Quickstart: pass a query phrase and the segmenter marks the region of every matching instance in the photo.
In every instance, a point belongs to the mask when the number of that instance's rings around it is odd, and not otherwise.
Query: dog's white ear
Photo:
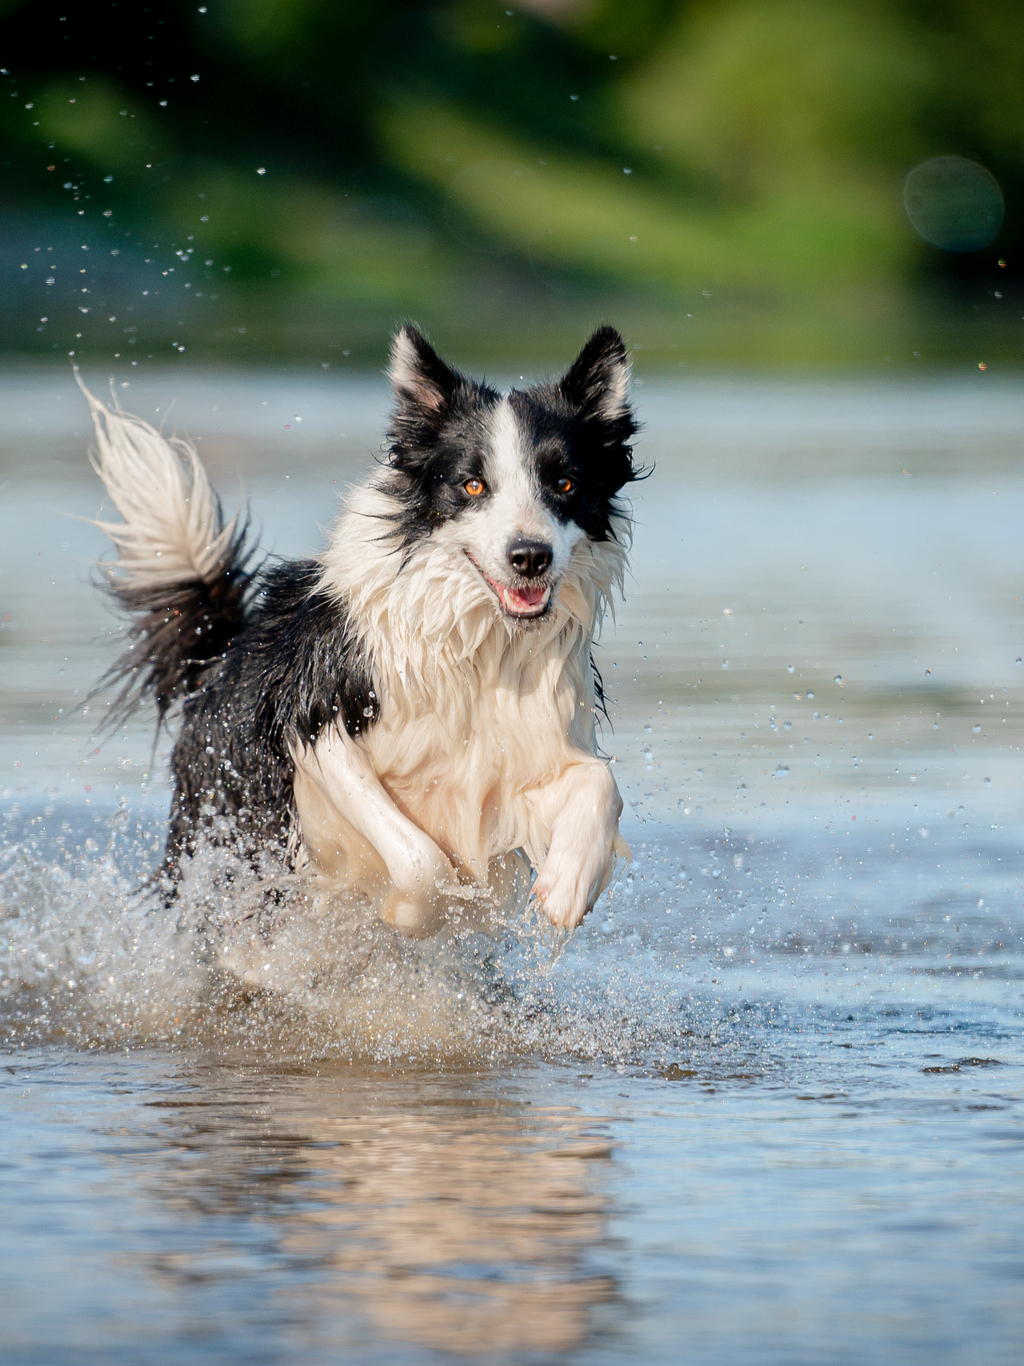
[[[613,422],[630,414],[627,398],[631,367],[622,336],[610,326],[603,326],[594,332],[558,385],[566,400],[586,415]]]
[[[411,324],[404,324],[396,334],[392,343],[388,375],[397,399],[402,403],[411,404],[428,416],[436,415],[446,407],[462,381],[461,377],[441,360],[420,331]]]

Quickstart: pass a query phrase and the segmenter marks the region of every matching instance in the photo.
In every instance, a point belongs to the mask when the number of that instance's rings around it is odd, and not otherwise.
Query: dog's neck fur
[[[352,492],[322,560],[321,589],[342,602],[359,644],[370,660],[383,711],[441,712],[454,732],[471,724],[482,694],[494,689],[529,691],[556,662],[578,701],[594,703],[589,650],[607,605],[622,588],[629,526],[623,517],[619,540],[596,543],[580,540],[546,617],[525,628],[499,613],[493,594],[443,527],[408,551],[394,542],[388,520],[391,510],[386,495],[371,482]]]

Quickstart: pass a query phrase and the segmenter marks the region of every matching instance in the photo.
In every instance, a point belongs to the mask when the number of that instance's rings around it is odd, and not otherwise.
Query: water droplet
[[[814,700],[814,695],[813,691],[808,691],[806,695],[809,700]]]
[[[837,674],[834,679],[834,683],[838,685],[842,685],[842,676]]]
[[[372,706],[365,706],[362,713],[365,718],[372,718],[374,714]]]
[[[788,766],[780,765],[775,771],[774,777],[781,778],[788,777],[790,771]]]
[[[974,733],[980,733],[981,729],[980,724],[975,724],[973,728]]]
[[[794,667],[793,665],[789,665],[788,667],[787,665],[787,673],[792,674],[794,671]]]
[[[985,777],[984,782],[984,786],[990,786],[992,782],[991,777]]]

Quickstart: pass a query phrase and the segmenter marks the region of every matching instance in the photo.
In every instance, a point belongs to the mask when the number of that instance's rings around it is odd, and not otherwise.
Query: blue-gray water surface
[[[635,490],[633,578],[597,653],[613,705],[603,745],[615,762],[634,859],[580,931],[562,946],[523,922],[489,938],[462,930],[419,945],[401,942],[354,907],[325,910],[296,896],[266,924],[214,860],[197,867],[173,913],[139,898],[139,877],[156,862],[167,807],[166,744],[145,717],[102,738],[107,698],[87,694],[116,651],[118,630],[91,585],[104,540],[86,521],[104,506],[86,459],[87,413],[70,376],[11,367],[0,375],[5,421],[0,446],[0,1361],[30,1366],[156,1363],[606,1363],[1016,1363],[1024,1357],[1024,860],[1022,852],[1024,385],[995,375],[820,383],[714,379],[637,385],[642,456],[656,472]],[[387,397],[381,382],[322,371],[202,372],[132,368],[115,376],[125,406],[194,435],[228,505],[247,495],[268,551],[313,553],[343,491],[378,451]]]

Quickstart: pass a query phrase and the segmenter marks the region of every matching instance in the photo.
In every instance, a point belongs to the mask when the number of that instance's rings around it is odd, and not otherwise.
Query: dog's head
[[[629,444],[637,426],[627,400],[629,363],[622,337],[609,326],[598,329],[560,380],[502,394],[468,379],[442,361],[417,329],[407,324],[394,338],[390,369],[396,404],[389,434],[388,494],[395,500],[395,534],[408,553],[430,538],[464,555],[467,572],[480,575],[505,618],[525,623],[543,617],[580,541],[613,541],[625,528],[625,513],[615,500],[624,485],[638,477]]]

